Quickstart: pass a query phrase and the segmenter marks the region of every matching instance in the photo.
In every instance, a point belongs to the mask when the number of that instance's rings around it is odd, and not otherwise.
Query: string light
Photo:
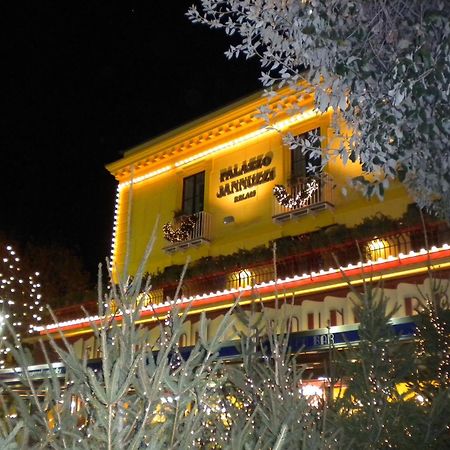
[[[314,193],[319,189],[319,185],[315,179],[311,180],[313,181],[307,183],[305,189],[297,193],[294,197],[287,192],[286,188],[282,185],[277,185],[273,188],[273,192],[275,197],[281,206],[291,209],[297,209],[302,208],[307,205],[310,201]]]
[[[120,183],[118,187],[120,191],[121,190],[126,187],[130,185],[132,184],[130,183],[136,184],[140,183],[154,177],[167,172],[173,168],[173,166],[171,165],[167,165],[163,167],[153,171],[141,176],[137,177],[125,182]]]
[[[433,247],[429,254],[425,254],[421,251],[417,252],[411,252],[406,255],[401,253],[396,257],[390,255],[386,258],[380,258],[376,261],[370,261],[365,263],[351,264],[345,267],[324,269],[318,273],[313,272],[286,278],[253,284],[243,287],[220,290],[213,292],[199,294],[188,297],[182,297],[175,300],[165,301],[158,304],[151,304],[140,309],[142,313],[155,313],[164,312],[175,304],[180,305],[190,304],[194,308],[199,301],[203,305],[206,300],[211,300],[231,296],[240,295],[243,301],[244,297],[251,294],[255,290],[261,293],[265,290],[269,290],[275,286],[295,287],[300,283],[314,284],[320,283],[324,280],[330,281],[330,276],[334,278],[341,278],[343,273],[350,277],[352,272],[356,271],[360,274],[361,269],[369,268],[375,282],[377,278],[372,274],[378,267],[383,268],[384,264],[390,267],[390,273],[382,276],[386,279],[397,274],[392,269],[393,263],[404,269],[402,274],[422,272],[426,271],[428,267],[405,269],[410,259],[412,264],[416,264],[418,257],[423,258],[423,262],[427,261],[428,257],[435,259],[447,257],[450,246],[446,243],[439,247]],[[44,330],[50,331],[66,327],[78,327],[89,326],[91,322],[102,320],[99,315],[88,316],[43,326],[39,325],[34,326],[35,331],[44,332]],[[346,286],[348,282],[344,281],[342,284],[328,285],[329,287]],[[309,289],[314,292],[324,288],[320,287]],[[116,317],[121,317],[122,313],[118,312]],[[441,268],[446,264],[441,263]],[[301,292],[307,292],[304,288]]]
[[[437,381],[443,389],[450,387],[450,336],[448,333],[449,325],[445,319],[445,312],[448,311],[448,306],[447,294],[443,286],[433,281],[430,290],[430,294],[426,296],[425,312],[426,320],[419,326],[417,331],[418,339],[417,355],[419,359],[428,357],[427,341],[425,338],[427,331],[433,333],[434,342],[439,354],[437,369]]]
[[[197,221],[197,216],[193,215],[182,217],[180,226],[175,230],[170,222],[163,225],[163,233],[165,239],[172,243],[183,242],[188,240],[191,236],[193,230]]]
[[[35,272],[34,274],[27,277],[23,276],[21,267],[19,265],[20,259],[11,245],[7,245],[1,249],[0,268],[0,335],[2,338],[0,342],[4,342],[6,338],[5,331],[5,321],[7,320],[14,328],[17,333],[16,336],[20,342],[23,332],[32,333],[35,329],[35,324],[31,323],[30,318],[39,323],[42,319],[39,313],[43,310],[40,304],[41,297],[40,290],[40,284],[35,281],[35,276],[39,276],[39,272]],[[10,347],[4,346],[0,348],[0,368],[5,368],[5,357],[10,351]]]
[[[120,191],[119,185],[116,192],[115,206],[114,215],[113,228],[111,248],[111,259],[110,263],[112,269],[112,265],[115,260],[115,257],[117,249],[117,241],[119,221],[118,222],[119,214],[119,210],[121,190]]]

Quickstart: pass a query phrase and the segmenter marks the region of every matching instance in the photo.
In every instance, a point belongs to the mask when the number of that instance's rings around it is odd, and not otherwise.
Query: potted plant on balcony
[[[356,225],[353,229],[353,237],[357,239],[362,239],[371,238],[375,236],[379,236],[385,234],[398,230],[399,226],[398,221],[379,212],[373,216],[365,218],[360,224]]]
[[[279,238],[275,240],[278,258],[288,257],[295,254],[302,253],[309,251],[311,247],[310,244],[309,234],[301,234],[303,235],[291,236],[286,236]]]
[[[332,245],[341,244],[350,240],[351,238],[350,230],[348,228],[345,224],[333,224],[325,229],[324,232],[328,242],[328,245]]]

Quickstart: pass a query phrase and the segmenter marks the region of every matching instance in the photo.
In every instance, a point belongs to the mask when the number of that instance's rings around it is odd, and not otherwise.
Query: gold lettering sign
[[[219,198],[233,194],[273,180],[275,179],[276,173],[275,167],[259,170],[271,165],[273,154],[270,152],[264,155],[260,155],[256,157],[252,158],[248,161],[244,160],[240,166],[236,164],[232,167],[229,167],[220,171],[220,182],[228,181],[228,182],[219,186],[219,191],[215,194]],[[241,178],[241,176],[251,172],[256,172],[252,174]],[[245,198],[250,198],[255,196],[253,195],[247,197],[239,196],[241,200]]]

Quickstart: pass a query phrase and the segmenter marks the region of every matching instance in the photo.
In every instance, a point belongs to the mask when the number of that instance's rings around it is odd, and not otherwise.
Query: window
[[[413,297],[405,297],[404,300],[405,312],[405,316],[412,316],[416,314],[417,314],[416,310],[419,303],[417,299]]]
[[[336,326],[337,324],[337,311],[335,310],[330,310],[330,326]]]
[[[194,175],[184,178],[183,183],[183,192],[182,209],[183,213],[189,215],[197,213],[203,211],[204,207],[204,192],[205,176],[205,172],[201,172]]]
[[[314,313],[308,313],[307,316],[307,326],[309,330],[314,329]]]
[[[312,155],[310,151],[304,154],[300,146],[291,151],[291,178],[295,180],[295,179],[318,175],[321,171],[321,157],[316,155]],[[320,136],[320,128],[315,129],[297,136],[298,139],[308,139],[311,143],[311,135]],[[320,139],[316,139],[311,144],[312,147],[320,148]],[[307,171],[311,165],[315,169],[311,171]]]
[[[344,323],[344,314],[343,309],[337,310],[339,309],[331,309],[330,312],[329,326],[334,326],[343,325]]]

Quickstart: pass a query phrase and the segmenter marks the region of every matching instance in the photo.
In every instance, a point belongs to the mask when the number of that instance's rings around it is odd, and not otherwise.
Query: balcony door
[[[200,212],[204,210],[204,197],[205,175],[205,171],[192,175],[183,179],[183,189],[182,210],[184,214],[189,215],[195,214]]]

